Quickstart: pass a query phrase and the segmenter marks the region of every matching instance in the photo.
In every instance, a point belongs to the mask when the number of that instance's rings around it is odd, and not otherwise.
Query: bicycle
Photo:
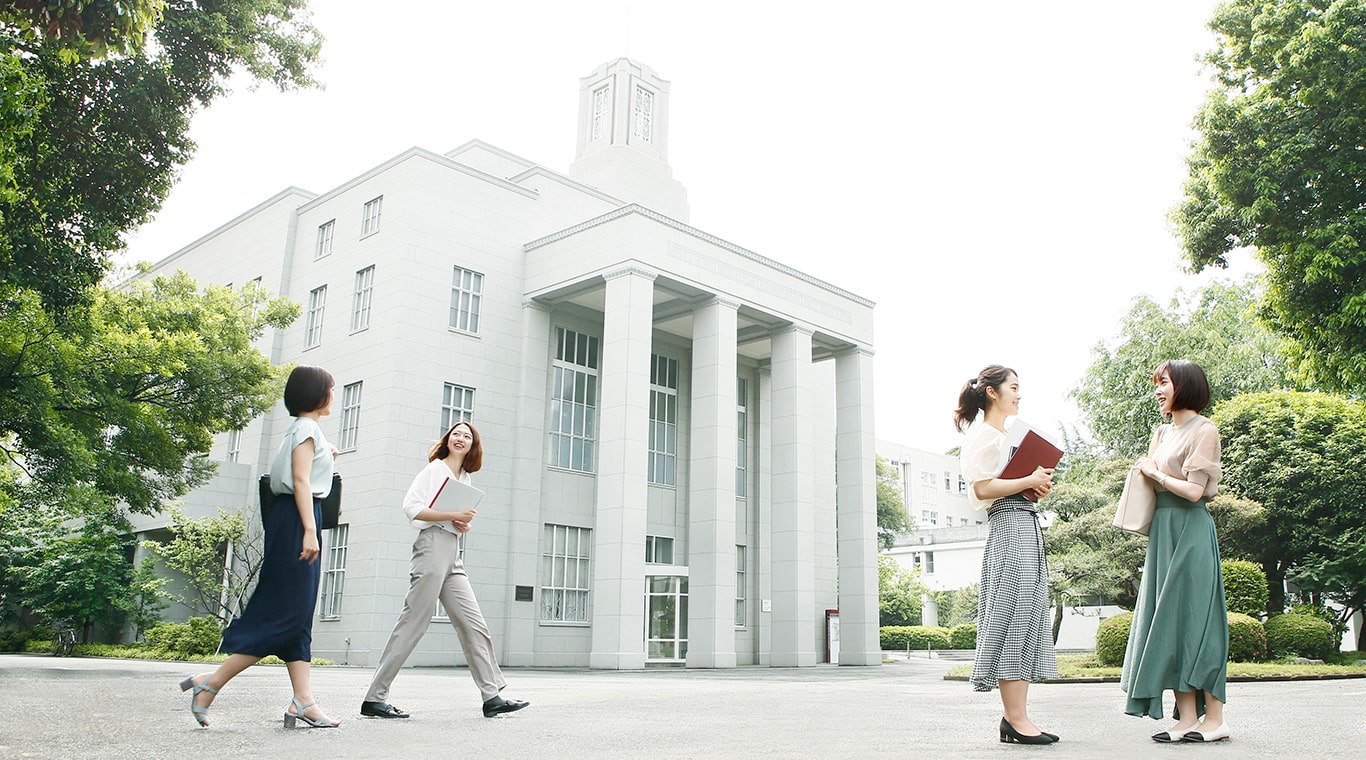
[[[62,627],[57,633],[55,641],[55,649],[54,654],[58,656],[70,656],[73,652],[76,641],[76,633],[74,629],[70,627]]]

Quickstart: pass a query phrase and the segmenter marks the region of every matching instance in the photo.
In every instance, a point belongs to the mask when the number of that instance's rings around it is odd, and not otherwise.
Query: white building
[[[313,639],[314,655],[361,666],[375,664],[404,600],[413,532],[398,506],[429,446],[455,418],[470,417],[482,434],[486,455],[475,483],[487,493],[463,554],[504,665],[633,668],[656,662],[705,667],[813,665],[824,656],[825,610],[840,610],[840,664],[878,665],[872,369],[873,303],[689,225],[687,195],[667,164],[669,84],[642,65],[620,58],[581,80],[577,154],[567,176],[477,140],[442,155],[415,147],[320,195],[290,187],[156,264],[156,273],[184,269],[204,284],[257,282],[304,305],[303,317],[264,342],[274,362],[319,364],[337,377],[337,400],[323,430],[344,453],[343,525],[325,534],[323,587]],[[288,420],[281,406],[220,440],[210,456],[223,463],[216,481],[190,495],[184,507],[191,515],[255,505],[255,479],[268,461]],[[460,663],[455,632],[436,616],[411,665]],[[143,521],[144,533],[165,526],[165,519]]]

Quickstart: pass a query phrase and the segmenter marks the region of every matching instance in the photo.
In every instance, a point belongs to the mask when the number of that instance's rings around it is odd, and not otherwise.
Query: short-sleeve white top
[[[270,473],[272,491],[277,494],[290,494],[294,492],[293,486],[292,457],[294,449],[308,439],[314,440],[314,453],[310,475],[310,484],[313,497],[324,498],[330,493],[332,486],[334,459],[330,445],[326,440],[318,422],[308,417],[297,417],[286,431],[285,436],[272,461]]]
[[[963,478],[968,485],[968,500],[975,510],[982,511],[989,508],[994,500],[982,500],[977,498],[972,487],[974,483],[993,479],[1000,475],[1008,460],[1005,434],[980,419],[969,427],[960,450],[960,466]]]

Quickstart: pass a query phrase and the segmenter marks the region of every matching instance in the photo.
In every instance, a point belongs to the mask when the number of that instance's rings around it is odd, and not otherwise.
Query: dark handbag
[[[321,529],[328,530],[336,528],[339,524],[341,501],[342,480],[340,474],[334,471],[330,493],[321,500],[322,522]],[[277,494],[272,491],[270,483],[270,474],[266,473],[261,476],[258,484],[261,507],[261,513],[262,523],[266,520]]]

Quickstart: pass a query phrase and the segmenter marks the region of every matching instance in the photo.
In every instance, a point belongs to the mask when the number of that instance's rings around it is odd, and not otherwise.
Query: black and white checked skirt
[[[1041,530],[1034,504],[1017,495],[996,500],[989,509],[989,531],[982,562],[979,592],[977,646],[970,681],[975,691],[989,691],[995,688],[998,680],[1019,680],[1038,682],[1059,676],[1052,642],[1048,593],[1048,576]]]

